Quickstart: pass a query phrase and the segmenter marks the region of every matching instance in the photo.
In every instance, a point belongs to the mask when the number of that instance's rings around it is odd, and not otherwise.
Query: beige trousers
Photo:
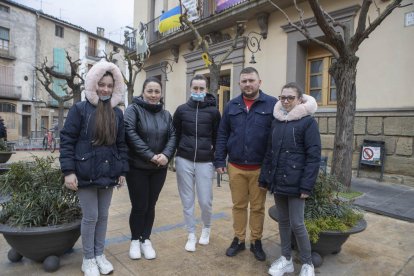
[[[233,227],[236,237],[241,241],[245,241],[248,216],[247,208],[250,202],[249,224],[250,228],[250,242],[254,243],[255,240],[260,240],[262,236],[265,212],[266,190],[259,188],[258,183],[258,178],[260,173],[260,169],[254,170],[242,170],[229,164],[228,169],[230,187],[233,205],[232,211],[233,219]]]

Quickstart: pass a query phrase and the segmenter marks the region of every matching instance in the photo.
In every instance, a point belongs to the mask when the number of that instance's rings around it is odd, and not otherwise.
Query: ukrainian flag
[[[181,9],[180,5],[164,13],[160,16],[160,20],[158,28],[161,33],[165,32],[169,30],[180,26],[181,25],[180,20],[181,13]]]

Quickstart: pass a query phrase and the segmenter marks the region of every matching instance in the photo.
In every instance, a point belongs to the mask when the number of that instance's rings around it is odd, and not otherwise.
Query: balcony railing
[[[128,53],[130,53],[136,51],[136,36],[137,30],[133,30],[135,31],[129,32],[130,33],[126,34],[124,44],[126,47]]]
[[[16,99],[21,99],[22,93],[22,88],[21,86],[17,86],[4,84],[0,84],[0,96],[1,98]]]
[[[251,0],[239,0],[237,1],[230,1],[231,4],[223,9],[218,11],[216,5],[215,1],[203,1],[199,14],[200,18],[195,21],[201,21],[205,19],[215,15],[239,5]],[[183,29],[181,27],[175,28],[161,34],[158,30],[158,26],[160,21],[160,17],[157,17],[146,24],[148,32],[148,44],[150,45],[165,37],[172,35]]]
[[[16,59],[15,47],[14,46],[12,43],[8,43],[7,45],[3,44],[0,43],[0,58],[3,58],[12,60]]]

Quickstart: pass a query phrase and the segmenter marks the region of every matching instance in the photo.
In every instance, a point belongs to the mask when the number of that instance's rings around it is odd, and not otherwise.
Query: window
[[[4,12],[9,13],[10,12],[10,8],[7,6],[0,4],[0,12]]]
[[[9,49],[9,39],[10,41],[9,34],[9,29],[1,27],[0,28],[0,51],[8,51]]]
[[[3,102],[1,102],[0,105],[0,112],[15,113],[16,111],[16,105],[11,103]]]
[[[27,105],[23,104],[22,107],[22,112],[29,113],[31,113],[31,105]]]
[[[64,36],[64,28],[62,26],[56,25],[55,26],[55,36],[57,36],[63,38]]]
[[[314,46],[308,49],[307,69],[306,78],[306,93],[314,97],[319,105],[323,106],[336,105],[336,86],[333,78],[330,76],[328,71],[329,67],[335,60],[330,54],[329,52],[319,47]]]
[[[88,56],[96,57],[97,55],[97,40],[92,38],[89,38],[88,43],[88,50],[87,52]]]

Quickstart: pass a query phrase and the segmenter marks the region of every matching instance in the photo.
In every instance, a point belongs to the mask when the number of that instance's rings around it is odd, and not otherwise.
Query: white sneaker
[[[84,276],[100,276],[100,273],[95,258],[91,259],[87,259],[83,258],[83,262],[81,268],[82,272],[84,272]]]
[[[192,252],[196,251],[196,247],[197,239],[194,233],[190,233],[188,236],[188,238],[187,242],[185,246],[185,250],[191,252]]]
[[[129,257],[134,260],[136,259],[140,259],[141,257],[140,241],[138,240],[132,240],[130,246],[129,253]]]
[[[210,232],[210,228],[203,228],[201,234],[199,241],[199,244],[204,245],[208,245],[209,243]]]
[[[103,254],[99,256],[96,256],[96,262],[100,273],[106,275],[106,274],[110,274],[114,269],[112,264],[107,260],[105,255]]]
[[[314,267],[313,264],[303,264],[300,272],[300,276],[313,276],[315,275],[314,271]]]
[[[152,246],[152,244],[150,240],[146,239],[142,244],[141,242],[141,252],[142,252],[146,260],[155,259],[156,257],[156,253]]]
[[[294,268],[292,260],[292,258],[289,259],[291,260],[287,260],[284,256],[281,256],[280,258],[274,261],[269,269],[268,273],[273,276],[281,276],[285,273],[290,273],[294,272]]]

